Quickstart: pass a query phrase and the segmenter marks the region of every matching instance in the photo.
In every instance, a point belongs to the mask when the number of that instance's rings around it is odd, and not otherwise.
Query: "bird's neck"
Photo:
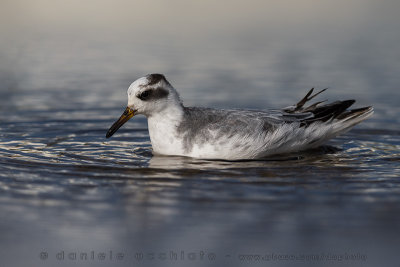
[[[182,104],[178,102],[176,103],[171,104],[166,108],[162,110],[147,116],[149,123],[150,121],[159,123],[164,122],[170,123],[173,122],[179,122],[181,121],[184,114],[184,108]]]

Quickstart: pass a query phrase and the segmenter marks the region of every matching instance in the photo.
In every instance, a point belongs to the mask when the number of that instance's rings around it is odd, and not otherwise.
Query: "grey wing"
[[[186,153],[190,153],[194,147],[201,147],[206,144],[210,144],[214,150],[224,156],[221,157],[232,158],[236,157],[231,153],[236,153],[237,157],[252,158],[258,157],[264,155],[268,147],[278,147],[287,140],[291,138],[292,128],[299,128],[301,120],[310,117],[312,114],[290,114],[280,110],[257,111],[249,110],[221,110],[202,108],[185,108],[185,112],[184,119],[178,127],[178,133],[183,142],[183,147]],[[285,124],[290,125],[286,130],[280,131]]]
[[[285,123],[297,123],[299,126],[302,121],[313,118],[313,114],[309,112],[295,113],[289,113],[282,110],[239,110],[235,109],[229,110],[221,110],[206,108],[185,108],[185,114],[183,122],[178,128],[178,132],[184,133],[187,140],[198,139],[197,141],[213,140],[217,140],[222,137],[225,138],[230,138],[234,136],[239,136],[248,137],[254,135],[265,135],[275,130],[281,125]]]
[[[312,88],[307,95],[295,105],[279,110],[220,110],[204,108],[185,108],[185,113],[183,121],[178,127],[178,132],[182,137],[186,151],[191,149],[194,144],[214,143],[222,147],[230,140],[233,147],[239,145],[244,149],[258,144],[260,153],[269,146],[271,150],[275,146],[275,152],[285,152],[291,150],[302,149],[311,144],[317,144],[334,136],[346,130],[370,116],[373,112],[372,107],[365,107],[351,110],[347,109],[356,101],[352,100],[337,101],[321,105],[324,101],[315,103],[306,107],[303,105],[326,89],[312,95]],[[332,122],[339,122],[330,127],[326,126]],[[319,127],[323,123],[324,127]]]
[[[219,143],[232,138],[245,138],[256,134],[265,133],[265,134],[275,129],[277,125],[281,123],[281,119],[277,118],[274,118],[276,112],[244,110],[221,110],[206,108],[185,107],[185,111],[183,119],[177,128],[177,132],[183,140],[185,149],[188,150],[195,144],[200,144],[209,142],[214,143]]]
[[[265,131],[273,130],[280,125],[289,123],[298,125],[298,127],[307,127],[315,123],[325,122],[336,119],[344,121],[362,116],[368,113],[372,112],[372,107],[366,107],[350,110],[347,109],[356,101],[352,100],[337,101],[323,105],[324,101],[317,102],[305,107],[304,105],[327,89],[324,89],[312,95],[314,88],[312,88],[303,99],[296,104],[282,109],[266,110],[220,110],[205,108],[186,108],[186,115],[192,123],[194,128],[199,129],[210,129],[222,128],[224,133],[233,133],[236,131],[250,131],[261,128]]]
[[[269,110],[239,110],[233,109],[231,110],[218,110],[210,111],[220,115],[225,123],[229,127],[236,128],[240,127],[242,128],[246,128],[249,130],[256,128],[262,127],[265,131],[274,129],[280,125],[286,123],[298,123],[299,125],[306,120],[313,119],[315,115],[311,112],[301,112],[291,113],[284,110],[273,109]]]

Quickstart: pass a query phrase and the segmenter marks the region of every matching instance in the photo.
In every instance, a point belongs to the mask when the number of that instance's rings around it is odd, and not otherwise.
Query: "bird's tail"
[[[306,107],[304,105],[317,96],[326,90],[326,88],[312,95],[314,88],[312,88],[306,95],[303,99],[302,99],[295,105],[285,108],[284,111],[291,114],[312,113],[313,116],[305,118],[302,122],[302,126],[307,126],[313,123],[317,122],[338,121],[347,125],[349,123],[353,123],[352,126],[364,120],[373,114],[373,109],[371,106],[354,109],[349,110],[348,108],[354,104],[356,100],[352,100],[336,101],[331,103],[325,104],[326,100],[317,102],[310,105]]]
[[[354,109],[347,109],[355,103],[355,100],[336,101],[328,104],[322,104],[327,101],[322,101],[314,103],[306,107],[304,105],[309,101],[327,89],[324,89],[312,95],[314,88],[312,88],[303,99],[299,101],[296,105],[288,107],[284,111],[291,114],[312,113],[312,115],[301,120],[301,127],[309,128],[311,129],[318,124],[324,124],[327,128],[327,132],[312,142],[313,144],[318,145],[329,139],[347,131],[357,124],[363,121],[372,115],[374,111],[372,106],[365,107]]]

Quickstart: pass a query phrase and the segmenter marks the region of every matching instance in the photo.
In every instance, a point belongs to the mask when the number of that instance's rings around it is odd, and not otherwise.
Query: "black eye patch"
[[[137,96],[140,99],[144,101],[149,99],[152,94],[152,90],[146,90],[144,91]]]
[[[148,89],[140,93],[137,97],[143,101],[151,100],[155,100],[163,98],[168,96],[169,94],[168,90],[164,88],[160,87],[156,87],[158,88],[154,88]]]

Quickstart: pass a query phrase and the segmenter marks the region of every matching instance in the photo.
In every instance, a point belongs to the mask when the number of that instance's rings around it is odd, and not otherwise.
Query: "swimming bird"
[[[347,131],[373,114],[373,110],[371,106],[354,109],[348,109],[356,100],[337,101],[327,104],[323,101],[306,106],[305,104],[327,89],[324,89],[314,94],[312,89],[297,104],[281,109],[257,110],[218,109],[198,107],[187,107],[183,105],[178,93],[162,74],[150,74],[133,82],[127,90],[128,98],[128,104],[122,115],[111,127],[106,134],[106,138],[110,137],[126,122],[135,115],[141,114],[147,117],[149,134],[154,154],[184,156],[207,159],[214,159],[233,160],[262,158],[274,155],[301,151],[317,147],[332,138]]]

